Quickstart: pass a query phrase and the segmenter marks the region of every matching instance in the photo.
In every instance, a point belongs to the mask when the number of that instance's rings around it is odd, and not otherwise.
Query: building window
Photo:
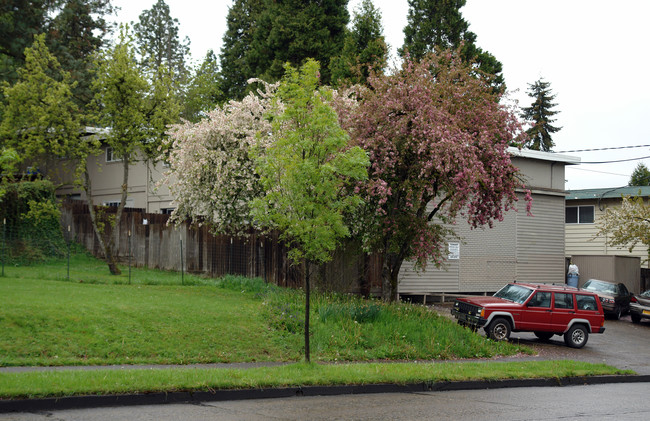
[[[573,207],[566,207],[566,217],[565,219],[567,224],[590,224],[594,223],[594,206],[577,206]]]
[[[114,155],[114,152],[112,147],[107,147],[106,150],[106,162],[117,162],[122,161],[122,159]]]
[[[160,210],[161,214],[166,214],[170,215],[174,210],[176,208],[161,208]]]
[[[120,203],[120,201],[107,201],[103,202],[104,207],[105,206],[112,207],[119,207]]]

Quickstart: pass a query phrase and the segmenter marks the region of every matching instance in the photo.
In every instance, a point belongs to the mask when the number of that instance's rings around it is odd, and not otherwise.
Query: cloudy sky
[[[566,189],[613,187],[626,185],[633,170],[640,161],[650,168],[650,85],[648,81],[650,30],[647,19],[650,14],[650,2],[643,0],[547,0],[543,1],[505,0],[469,0],[461,11],[471,30],[477,34],[477,44],[502,62],[507,86],[523,107],[530,105],[531,99],[525,94],[529,84],[542,77],[549,83],[556,96],[558,114],[556,124],[563,129],[554,135],[555,146],[554,151],[581,158],[582,165],[568,167],[566,173]],[[193,59],[199,61],[210,48],[218,53],[226,26],[226,14],[233,0],[166,0],[172,16],[179,19],[181,34],[190,38]],[[382,13],[385,35],[393,51],[402,45],[408,7],[407,0],[373,0]],[[115,20],[121,22],[136,21],[143,10],[151,8],[156,0],[113,0],[113,4],[122,8]],[[350,0],[350,11],[354,10],[361,0]]]

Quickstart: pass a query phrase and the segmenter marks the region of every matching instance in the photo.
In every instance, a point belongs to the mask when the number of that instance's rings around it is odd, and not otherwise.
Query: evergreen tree
[[[370,69],[380,72],[384,70],[387,64],[388,56],[388,47],[384,38],[380,11],[375,8],[371,0],[364,0],[354,12],[353,17],[352,28],[346,32],[344,47],[341,55],[331,59],[330,66],[332,77],[332,84],[336,85],[339,82],[347,81],[351,83],[366,83],[370,73]]]
[[[18,78],[18,69],[24,65],[25,59],[25,49],[31,46],[35,35],[45,32],[46,22],[53,6],[52,1],[48,0],[4,0],[0,6],[0,80],[14,83]]]
[[[224,38],[221,60],[222,72],[222,83],[225,99],[241,99],[248,90],[247,80],[255,76],[268,81],[278,81],[284,73],[284,64],[288,62],[297,68],[308,58],[313,58],[321,64],[321,79],[324,84],[331,84],[331,76],[329,67],[331,58],[340,54],[343,48],[346,26],[349,20],[347,8],[348,0],[236,0],[228,15],[228,28]]]
[[[434,52],[436,48],[456,50],[462,46],[461,56],[466,63],[472,63],[482,72],[493,77],[491,84],[497,91],[501,92],[505,91],[505,85],[502,73],[502,65],[494,56],[475,45],[477,35],[469,30],[469,23],[465,21],[461,14],[460,9],[466,4],[466,0],[408,0],[409,8],[406,27],[404,29],[404,45],[397,51],[402,57],[408,53],[412,59],[419,60],[429,53]]]
[[[83,110],[93,97],[90,88],[91,75],[89,70],[91,66],[90,59],[91,53],[102,46],[106,35],[112,30],[112,26],[103,17],[114,12],[109,0],[4,0],[0,6],[0,80],[13,84],[18,78],[17,70],[25,64],[25,48],[31,44],[36,34],[46,33],[46,44],[49,50],[57,59],[63,69],[71,73],[72,79],[77,83],[72,93],[76,103]]]
[[[251,46],[254,32],[265,0],[235,0],[227,15],[227,29],[224,35],[220,57],[221,68],[220,73],[220,84],[222,92],[222,100],[239,99],[244,97],[248,89],[247,80],[255,75],[249,64]]]
[[[524,147],[534,150],[551,151],[554,145],[552,138],[552,134],[557,132],[562,128],[551,125],[556,119],[550,118],[559,112],[551,109],[558,105],[552,102],[555,98],[551,91],[549,82],[545,82],[541,78],[533,84],[529,84],[528,96],[534,99],[530,107],[523,107],[522,118],[532,126],[527,130],[529,138]]]
[[[219,85],[220,81],[219,74],[219,69],[216,57],[213,50],[209,50],[200,66],[196,68],[192,77],[188,85],[182,115],[187,121],[196,122],[221,103],[221,99],[223,95]]]
[[[630,186],[650,186],[650,171],[645,164],[639,163],[633,172],[631,176],[630,180],[628,184]]]
[[[148,10],[144,10],[139,17],[139,22],[134,24],[135,41],[140,59],[140,66],[153,78],[161,77],[158,72],[162,65],[171,70],[176,84],[180,87],[186,80],[189,73],[186,64],[186,60],[189,55],[190,40],[186,37],[182,42],[179,38],[179,23],[177,19],[171,17],[169,7],[164,0],[159,0]]]
[[[109,0],[67,0],[58,14],[54,18],[49,28],[48,35],[50,50],[57,57],[63,68],[69,72],[77,85],[73,90],[73,95],[77,104],[83,109],[89,104],[93,97],[92,90],[90,86],[93,77],[91,73],[92,63],[92,54],[104,45],[104,40],[106,36],[112,29],[111,25],[104,19],[104,15],[112,14],[114,9]]]

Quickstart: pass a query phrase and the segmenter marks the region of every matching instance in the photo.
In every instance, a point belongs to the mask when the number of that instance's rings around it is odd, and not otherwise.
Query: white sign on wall
[[[449,253],[448,256],[448,260],[458,260],[460,257],[460,243],[448,243],[448,249]]]

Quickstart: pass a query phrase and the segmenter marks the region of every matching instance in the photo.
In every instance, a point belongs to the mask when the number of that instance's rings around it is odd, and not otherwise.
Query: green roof
[[[584,189],[567,191],[566,198],[568,200],[595,199],[616,198],[620,198],[623,196],[641,196],[646,197],[650,196],[650,186],[622,186],[624,187],[612,188]]]

